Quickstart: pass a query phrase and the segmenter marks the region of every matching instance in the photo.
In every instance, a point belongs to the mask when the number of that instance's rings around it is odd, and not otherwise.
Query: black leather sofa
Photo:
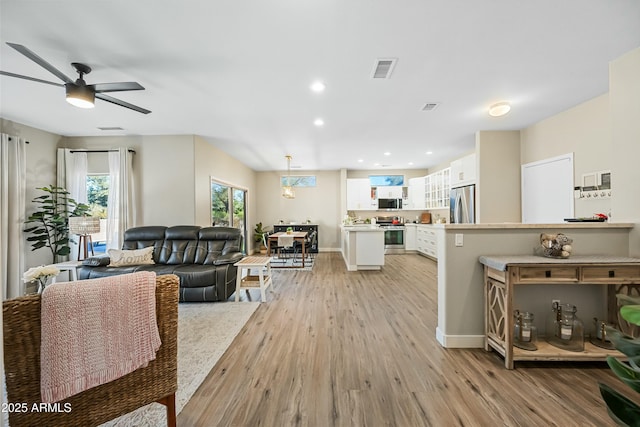
[[[86,279],[103,277],[140,271],[153,271],[159,274],[176,274],[180,279],[180,301],[225,301],[235,292],[237,269],[233,264],[241,260],[244,256],[242,252],[242,236],[239,229],[223,227],[173,226],[143,226],[125,230],[122,250],[132,250],[153,247],[153,264],[133,265],[117,267],[109,267],[110,259],[106,256],[87,258],[79,270],[79,279]]]

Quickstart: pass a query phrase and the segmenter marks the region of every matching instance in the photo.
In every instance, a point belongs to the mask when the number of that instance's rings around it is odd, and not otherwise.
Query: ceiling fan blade
[[[145,88],[136,82],[116,82],[112,83],[103,83],[88,85],[87,86],[94,89],[95,93],[97,93],[123,91],[144,90]]]
[[[101,93],[95,93],[95,97],[114,104],[145,114],[149,114],[151,111],[126,102]]]
[[[7,46],[8,45],[47,70],[59,78],[66,83],[73,83],[73,80],[72,80],[56,68],[29,49],[22,45],[13,43],[7,42]]]
[[[59,83],[52,82],[40,79],[22,75],[17,74],[3,71],[0,70],[0,75],[3,75],[11,77],[19,78],[32,81],[48,84],[60,87],[64,87],[64,85]]]

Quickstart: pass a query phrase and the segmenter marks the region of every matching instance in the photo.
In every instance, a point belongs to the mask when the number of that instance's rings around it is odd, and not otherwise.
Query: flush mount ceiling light
[[[317,82],[312,83],[310,87],[310,89],[314,92],[319,93],[324,91],[326,87],[326,86],[323,82],[319,81],[315,81]]]
[[[290,176],[290,171],[291,167],[290,165],[292,157],[291,155],[286,155],[285,157],[287,161],[287,178],[286,182],[287,184],[286,186],[282,186],[282,196],[285,198],[290,199],[294,199],[295,197],[295,193],[292,186],[291,187]]]
[[[489,115],[493,117],[498,117],[506,115],[510,110],[511,108],[510,104],[507,102],[500,102],[495,104],[494,104],[489,107]]]

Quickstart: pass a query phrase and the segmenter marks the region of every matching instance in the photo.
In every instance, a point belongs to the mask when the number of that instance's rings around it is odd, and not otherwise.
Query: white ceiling
[[[0,77],[0,117],[65,136],[197,134],[256,170],[281,170],[286,168],[285,154],[293,154],[292,164],[304,170],[373,169],[375,162],[402,169],[431,167],[473,150],[475,130],[518,130],[608,91],[608,62],[640,45],[640,2],[636,0],[538,0],[534,1],[490,0],[445,1],[441,0],[94,0],[2,0],[0,4],[0,70],[58,82],[57,78],[4,43],[11,42],[24,45],[75,80],[70,62],[85,62],[93,68],[86,82],[138,81],[146,91],[113,93],[115,97],[153,111],[145,115],[98,100],[94,110],[81,110],[66,103],[63,88],[4,76]],[[376,58],[397,58],[396,66],[389,80],[372,80],[371,75]],[[493,119],[486,114],[489,104],[505,100],[514,106],[507,116]],[[308,86],[318,78],[328,86],[323,94],[312,93]],[[441,103],[433,112],[420,111],[427,101]],[[100,131],[97,127],[121,126],[124,131]],[[318,128],[312,124],[316,117],[323,117],[326,126]]]

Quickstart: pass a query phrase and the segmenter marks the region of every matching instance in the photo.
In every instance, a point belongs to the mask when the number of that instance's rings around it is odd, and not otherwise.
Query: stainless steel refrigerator
[[[475,223],[475,184],[451,189],[450,196],[450,223]]]

